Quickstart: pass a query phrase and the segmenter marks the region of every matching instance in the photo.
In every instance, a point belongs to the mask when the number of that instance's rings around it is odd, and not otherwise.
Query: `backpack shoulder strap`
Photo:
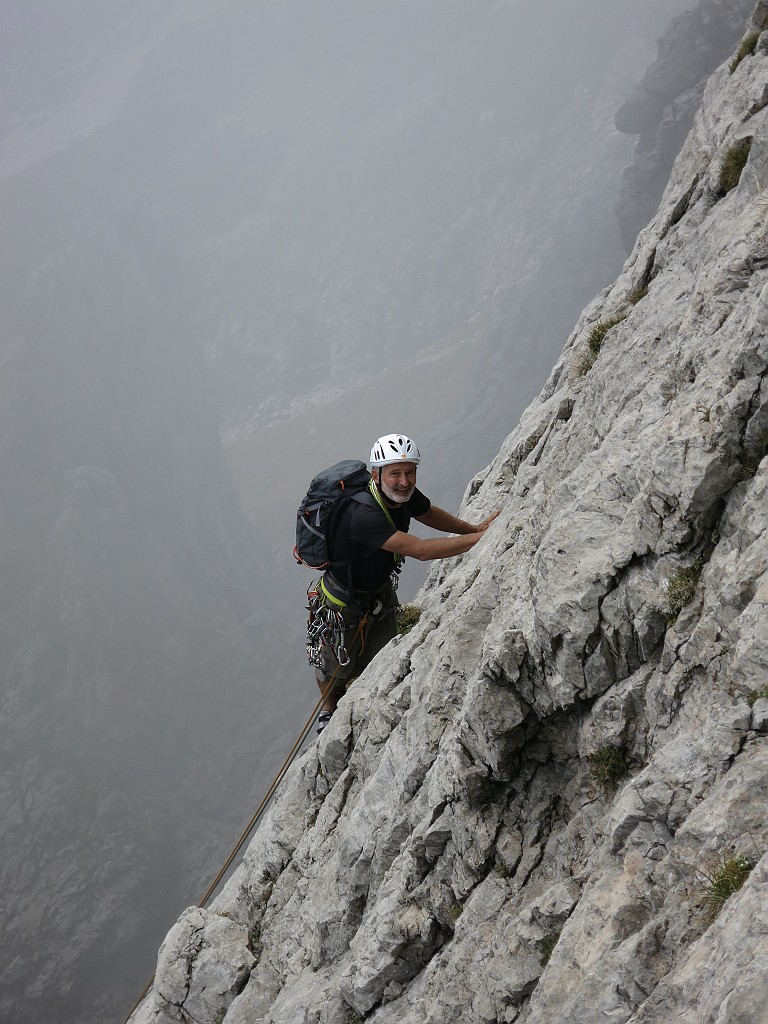
[[[377,507],[378,503],[369,490],[365,489],[348,496],[349,500],[353,500],[359,503],[372,507]]]
[[[357,492],[350,496],[353,500],[371,507],[378,507],[384,514],[389,524],[395,529],[397,529],[390,513],[377,491],[374,481],[371,479],[366,490]]]
[[[343,511],[351,501],[356,501],[362,504],[376,506],[373,496],[364,488],[363,490],[344,495],[336,501],[330,511],[324,530],[330,564],[334,563],[332,551],[334,537],[339,519]]]

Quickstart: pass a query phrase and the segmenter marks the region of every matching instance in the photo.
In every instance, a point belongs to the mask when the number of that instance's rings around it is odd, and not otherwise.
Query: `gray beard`
[[[415,490],[415,486],[409,489],[409,491],[405,494],[395,492],[392,488],[382,482],[380,488],[385,497],[390,501],[396,504],[402,504],[408,501],[412,496]]]

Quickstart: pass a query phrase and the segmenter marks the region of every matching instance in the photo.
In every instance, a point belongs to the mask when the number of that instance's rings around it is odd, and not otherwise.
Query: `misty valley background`
[[[0,1016],[34,1024],[122,1020],[154,968],[155,950],[180,910],[201,897],[317,699],[303,649],[305,572],[291,560],[295,507],[313,473],[340,458],[366,458],[374,437],[394,429],[411,433],[421,447],[420,487],[438,503],[455,510],[471,476],[486,465],[544,380],[583,305],[618,272],[640,214],[626,215],[621,233],[614,209],[641,125],[613,123],[657,53],[656,39],[689,2],[467,0],[252,0],[67,0],[30,0],[4,10],[0,75],[0,290],[0,814]],[[740,33],[738,12],[703,56],[714,67]],[[400,586],[411,598],[423,574],[411,566]]]

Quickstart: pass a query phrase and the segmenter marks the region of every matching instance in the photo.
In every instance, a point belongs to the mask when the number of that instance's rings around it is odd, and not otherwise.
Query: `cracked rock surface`
[[[160,950],[155,991],[160,1021],[185,1021],[198,1024],[221,1020],[235,997],[243,990],[254,964],[254,958],[247,944],[248,930],[223,917],[195,907],[186,911],[168,935]]]
[[[501,514],[482,542],[461,559],[435,564],[421,593],[419,625],[384,650],[343,700],[330,725],[292,768],[245,857],[210,911],[189,911],[173,929],[162,950],[154,990],[133,1017],[134,1024],[182,1020],[208,1024],[496,1024],[590,1024],[605,1019],[620,1024],[762,1024],[768,998],[768,540],[768,3],[759,3],[747,30],[760,33],[756,48],[731,74],[728,61],[712,75],[656,217],[640,235],[621,276],[586,308],[546,386],[491,464],[468,487],[463,515],[475,520],[500,507]],[[731,146],[747,137],[752,145],[737,187],[724,192],[719,170]],[[724,895],[715,884],[732,862],[748,866],[740,888]],[[587,340],[607,324],[596,357]]]

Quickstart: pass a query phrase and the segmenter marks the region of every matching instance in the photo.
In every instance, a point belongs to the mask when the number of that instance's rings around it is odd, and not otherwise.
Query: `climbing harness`
[[[323,648],[329,649],[340,667],[344,668],[350,664],[351,660],[345,641],[347,626],[342,611],[349,605],[331,592],[325,582],[324,576],[307,588],[307,604],[308,618],[306,646],[308,661],[311,666],[323,670],[327,667],[323,654]],[[371,619],[377,619],[384,609],[384,602],[376,597],[364,616],[366,623]],[[366,633],[360,632],[358,653],[365,651]],[[393,594],[397,589],[398,575],[394,570],[390,578]]]

